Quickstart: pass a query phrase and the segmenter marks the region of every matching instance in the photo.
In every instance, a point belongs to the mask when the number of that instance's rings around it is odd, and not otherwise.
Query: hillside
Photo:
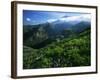
[[[37,33],[39,33],[39,31],[40,30],[41,35],[37,37],[38,36],[34,35],[35,36],[34,40],[35,39],[37,39],[41,40],[40,42],[36,42],[40,47],[37,46],[36,48],[35,43],[33,40],[34,44],[34,46],[30,44],[30,45],[26,43],[25,45],[24,43],[23,52],[24,54],[22,55],[24,56],[23,59],[23,69],[27,69],[40,68],[44,68],[61,67],[70,67],[83,66],[87,66],[91,65],[90,58],[91,60],[90,55],[90,45],[91,47],[90,41],[91,43],[90,38],[90,28],[85,29],[84,31],[77,33],[76,34],[69,30],[69,33],[68,30],[63,31],[63,36],[61,35],[60,37],[55,37],[55,39],[49,38],[48,39],[48,35],[47,32],[43,29],[35,29],[38,31]],[[31,37],[29,37],[27,41],[29,40],[30,41],[29,39],[32,38],[33,34],[33,32],[32,30]],[[68,37],[64,36],[65,35],[67,35],[65,34],[69,35]],[[34,34],[36,33],[34,31]]]
[[[48,23],[48,22],[36,25],[29,25],[25,26],[24,24],[23,29],[23,41],[24,45],[34,48],[41,48],[47,45],[52,43],[54,41],[58,40],[58,41],[63,39],[66,38],[73,36],[72,37],[78,36],[76,35],[82,32],[86,29],[90,28],[90,26],[91,26],[89,22],[83,21],[81,21],[73,25],[74,24],[69,24],[68,22],[62,21],[55,21],[51,23]]]

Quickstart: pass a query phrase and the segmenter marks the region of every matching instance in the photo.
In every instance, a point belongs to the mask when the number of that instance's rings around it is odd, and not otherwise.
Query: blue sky
[[[88,13],[82,13],[68,12],[57,12],[43,11],[39,11],[27,10],[23,10],[23,25],[33,25],[47,22],[47,21],[59,19],[63,17],[69,17],[74,16],[78,16],[83,15]]]

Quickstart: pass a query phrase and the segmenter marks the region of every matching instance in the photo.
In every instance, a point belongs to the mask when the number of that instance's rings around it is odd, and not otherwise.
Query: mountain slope
[[[51,42],[56,40],[59,39],[67,38],[74,35],[74,36],[79,33],[84,31],[84,30],[89,28],[91,27],[90,22],[84,21],[79,22],[73,25],[73,23],[72,25],[70,21],[70,23],[65,21],[66,20],[58,20],[56,21],[55,21],[51,23],[46,22],[46,23],[35,25],[28,25],[23,27],[23,39],[24,45],[32,47],[36,46],[36,48],[38,48],[37,45],[43,43],[48,44],[51,43]],[[45,42],[46,40],[46,43]]]
[[[60,67],[72,67],[79,66],[77,67],[82,66],[90,66],[90,62],[91,64],[90,59],[91,61],[90,54],[90,45],[91,47],[90,41],[91,43],[90,39],[91,41],[90,36],[90,28],[86,29],[85,30],[85,31],[79,33],[76,37],[72,37],[66,38],[63,39],[58,42],[59,41],[54,41],[50,44],[46,45],[46,46],[39,49],[29,49],[29,47],[27,48],[24,47],[23,50],[29,55],[27,56],[26,57],[24,53],[23,56],[24,54],[24,67],[22,68],[27,69],[41,68],[45,68]],[[26,49],[30,50],[30,53],[29,50],[27,53],[26,50]]]

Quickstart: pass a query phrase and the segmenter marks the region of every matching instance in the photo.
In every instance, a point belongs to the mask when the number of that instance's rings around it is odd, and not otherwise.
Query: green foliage
[[[48,45],[44,47],[39,49],[35,49],[25,46],[23,48],[23,64],[24,62],[23,67],[25,69],[41,68],[61,67],[68,67],[83,66],[89,66],[91,62],[90,47],[91,46],[90,43],[90,29],[89,29],[85,30],[85,31],[81,33],[76,36],[62,39],[63,40],[58,41],[54,41],[50,44],[48,44]],[[69,32],[65,34],[71,33]]]

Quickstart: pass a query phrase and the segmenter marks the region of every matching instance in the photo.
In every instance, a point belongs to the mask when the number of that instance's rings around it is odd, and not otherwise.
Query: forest
[[[24,45],[23,46],[23,69],[30,69],[47,68],[65,67],[73,67],[86,66],[90,66],[91,64],[91,46],[91,41],[90,36],[91,30],[90,25],[85,24],[79,25],[75,25],[77,26],[76,28],[74,27],[70,29],[64,29],[55,33],[55,31],[50,29],[51,25],[47,23],[45,25],[41,24],[42,25],[35,25],[36,27],[32,27],[35,26],[33,25],[29,27],[25,26],[24,27],[23,33],[24,31],[23,41]],[[81,27],[86,26],[86,25],[90,27],[87,27],[82,30],[81,31]],[[47,28],[46,26],[48,26],[48,30]]]

